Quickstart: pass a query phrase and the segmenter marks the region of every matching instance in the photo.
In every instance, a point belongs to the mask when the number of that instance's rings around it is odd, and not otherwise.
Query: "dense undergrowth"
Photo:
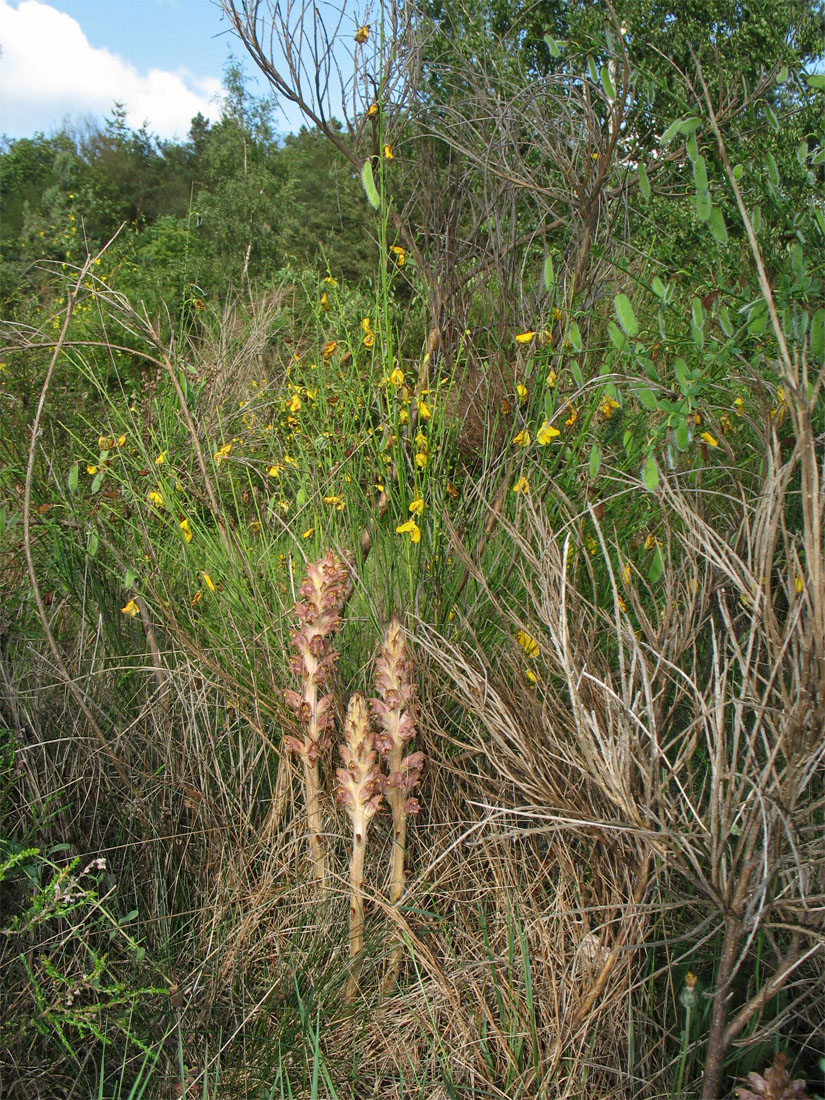
[[[434,317],[434,270],[400,203],[401,121],[364,170],[363,233],[374,241],[374,276],[360,280],[295,268],[205,301],[192,286],[165,312],[145,307],[116,245],[38,265],[36,298],[7,301],[0,395],[0,608],[2,1092],[10,1097],[717,1097],[751,1072],[748,1096],[792,1086],[779,1058],[767,1082],[755,1075],[787,1049],[811,1096],[822,1091],[825,576],[823,572],[823,134],[809,134],[781,169],[745,158],[732,107],[721,119],[701,68],[643,166],[616,147],[641,86],[615,30],[600,43],[606,64],[590,67],[577,152],[609,213],[632,207],[635,237],[532,239],[513,298],[505,264],[454,290],[453,314]],[[380,780],[381,743],[349,700],[379,695],[376,717],[404,704],[425,769],[399,843],[399,756]],[[301,584],[309,566],[331,552],[343,566],[326,620]],[[384,631],[394,613],[404,627],[406,679],[392,689]],[[757,86],[747,110],[789,79],[788,116],[803,112],[801,76],[775,73]],[[330,737],[320,736],[309,654],[324,660]],[[650,223],[696,239],[654,251]],[[361,831],[355,808],[380,794],[385,803]],[[407,141],[436,157],[411,113]]]

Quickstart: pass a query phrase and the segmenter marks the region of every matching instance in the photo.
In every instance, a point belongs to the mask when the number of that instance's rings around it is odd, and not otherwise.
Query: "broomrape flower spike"
[[[352,826],[352,850],[350,862],[350,957],[353,961],[347,988],[347,999],[351,1000],[357,991],[357,960],[363,949],[364,935],[364,903],[363,884],[366,843],[370,822],[382,804],[382,782],[367,703],[362,695],[356,694],[350,699],[344,723],[344,742],[339,750],[343,767],[337,769],[336,797],[343,803]]]
[[[415,735],[416,691],[412,676],[412,668],[400,621],[394,614],[385,630],[383,642],[376,659],[375,686],[378,697],[371,700],[371,706],[380,727],[375,736],[375,746],[387,763],[387,775],[383,777],[382,788],[393,815],[393,846],[391,859],[390,896],[392,903],[398,903],[404,891],[407,824],[408,817],[419,812],[419,803],[412,793],[420,782],[424,761],[423,753],[415,752],[405,756],[405,748]]]
[[[291,633],[291,643],[295,652],[289,668],[301,681],[302,691],[286,690],[285,703],[297,716],[304,731],[303,739],[291,736],[284,739],[284,747],[300,756],[303,763],[309,844],[314,877],[322,886],[326,879],[326,856],[322,840],[323,827],[320,794],[319,757],[328,740],[333,723],[333,695],[321,692],[335,668],[338,656],[332,649],[330,639],[340,628],[342,608],[348,594],[350,582],[348,565],[329,551],[321,560],[308,564],[299,592],[302,599],[294,608],[299,624]]]

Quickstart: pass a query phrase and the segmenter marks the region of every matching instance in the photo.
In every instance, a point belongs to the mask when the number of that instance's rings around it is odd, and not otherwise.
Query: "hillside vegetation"
[[[307,119],[299,134],[278,135],[272,101],[249,95],[241,63],[228,65],[221,121],[194,120],[182,144],[129,130],[121,104],[106,122],[3,143],[0,152],[0,754],[0,1093],[11,1098],[466,1098],[602,1100],[825,1096],[825,545],[825,93],[821,4],[690,0],[674,17],[657,4],[435,2],[365,11],[223,1],[240,50]]]

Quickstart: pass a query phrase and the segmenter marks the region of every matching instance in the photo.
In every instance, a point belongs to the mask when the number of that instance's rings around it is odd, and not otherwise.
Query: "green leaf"
[[[705,313],[703,305],[701,301],[698,297],[694,297],[691,302],[691,307],[694,323],[700,328],[704,325],[705,319]]]
[[[808,142],[803,140],[798,145],[796,154],[799,165],[803,168],[806,167],[809,151]]]
[[[783,64],[777,74],[777,84],[782,84],[786,82],[788,78],[789,72],[787,65]]]
[[[626,334],[630,337],[634,337],[638,334],[639,328],[632,306],[627,296],[622,293],[618,293],[614,299],[614,305],[619,322]]]
[[[608,324],[608,333],[613,344],[619,351],[623,351],[627,345],[627,338],[612,320]]]
[[[602,457],[601,449],[598,443],[594,442],[591,449],[589,461],[589,471],[591,479],[596,479],[601,465]]]
[[[805,80],[809,87],[816,90],[825,91],[825,74],[819,73],[806,75]]]
[[[701,118],[694,115],[678,121],[678,129],[681,134],[686,135],[691,135],[698,129],[701,124]]]
[[[708,181],[705,158],[699,154],[693,163],[693,170],[694,180],[697,191],[703,191],[708,189]]]
[[[105,470],[102,469],[97,472],[92,481],[90,488],[90,493],[93,495],[99,491],[103,482],[105,475]]]
[[[634,392],[637,399],[644,407],[650,411],[655,411],[658,406],[656,397],[652,391],[646,387],[638,387]]]
[[[825,358],[825,308],[819,308],[814,314],[811,321],[810,340],[810,353],[815,363],[822,363]]]
[[[734,330],[732,321],[727,307],[723,305],[720,309],[718,316],[719,322],[726,337],[732,337]]]
[[[682,123],[681,119],[675,121],[669,126],[666,129],[659,140],[661,145],[667,145],[680,131],[680,127]]]
[[[776,114],[771,106],[767,101],[763,100],[762,105],[769,122],[774,131],[778,133],[780,128],[779,121]]]
[[[574,359],[569,360],[567,365],[574,380],[579,388],[583,388],[584,382],[582,373],[577,359]]]
[[[568,331],[568,339],[576,352],[581,353],[583,349],[583,344],[581,335],[578,324],[574,321],[570,325]]]
[[[616,93],[609,72],[608,66],[602,65],[600,72],[600,78],[603,89],[608,100],[612,103],[616,98]]]
[[[703,347],[705,338],[704,328],[698,326],[691,319],[690,326],[691,334],[695,345],[700,351]]]
[[[549,253],[545,258],[544,262],[543,275],[544,286],[547,291],[553,291],[555,284],[555,279],[554,266],[552,257]]]
[[[661,577],[664,571],[664,560],[658,543],[655,548],[653,560],[648,575],[650,583],[655,584]]]
[[[733,177],[737,182],[741,179],[744,174],[744,167],[741,163],[734,166],[733,171]]]
[[[587,63],[589,76],[594,85],[599,82],[599,76],[595,61],[592,56],[588,56]]]
[[[367,159],[364,164],[361,173],[362,181],[367,198],[373,209],[378,210],[381,204],[380,196],[376,187],[371,159]]]
[[[544,41],[552,57],[557,58],[561,57],[562,53],[562,48],[566,43],[562,40],[557,40],[553,38],[548,34],[544,34]]]
[[[77,491],[79,479],[79,464],[76,460],[70,468],[69,474],[67,480],[68,489],[71,494]]]
[[[752,312],[748,322],[748,330],[751,335],[760,335],[764,330],[766,326],[768,318],[767,308],[764,304],[760,304]]]
[[[675,439],[677,447],[680,451],[685,451],[689,447],[691,439],[690,430],[688,425],[686,419],[682,418],[675,428]]]
[[[644,199],[648,200],[651,194],[649,181],[646,169],[643,163],[640,162],[638,166],[639,184],[641,193]]]
[[[777,163],[773,155],[770,151],[767,151],[765,155],[766,164],[770,183],[775,187],[778,186],[779,180],[779,173]]]
[[[688,370],[685,361],[680,357],[676,357],[673,364],[674,372],[681,388],[684,389],[692,379],[688,375]]]
[[[752,212],[751,219],[754,232],[757,233],[760,231],[762,222],[762,216],[761,207],[757,205],[754,208]]]
[[[131,589],[137,579],[137,574],[133,569],[129,568],[126,571],[124,578],[124,587],[127,591]]]
[[[664,298],[666,291],[666,287],[658,276],[655,276],[651,282],[651,289],[656,296],[662,299]]]
[[[711,217],[713,210],[713,205],[711,196],[708,190],[697,191],[696,196],[696,213],[699,220],[706,223]]]
[[[645,462],[642,472],[642,477],[644,484],[648,491],[653,492],[657,489],[659,482],[659,470],[655,459],[653,455],[649,454]]]
[[[695,135],[691,134],[686,143],[686,151],[689,158],[694,165],[699,158],[698,146]]]
[[[87,550],[89,557],[94,558],[99,547],[99,536],[95,530],[91,530],[88,535]]]

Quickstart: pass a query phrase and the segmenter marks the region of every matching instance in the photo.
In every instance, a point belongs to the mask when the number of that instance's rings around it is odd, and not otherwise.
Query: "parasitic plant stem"
[[[347,1001],[353,1001],[358,988],[358,960],[364,945],[364,869],[367,835],[372,818],[380,807],[382,798],[380,772],[368,708],[363,695],[355,694],[350,700],[344,724],[344,742],[339,750],[343,766],[337,770],[337,796],[344,805],[351,822],[353,840],[350,864],[350,956],[352,963],[346,993]]]
[[[300,625],[290,633],[295,654],[290,663],[291,671],[301,680],[303,691],[286,690],[285,702],[298,717],[304,732],[303,738],[289,737],[284,739],[284,747],[301,756],[303,765],[308,837],[313,878],[323,886],[327,877],[326,854],[323,838],[323,819],[319,760],[322,750],[327,746],[334,719],[332,694],[321,691],[334,670],[338,655],[332,648],[330,638],[338,631],[341,621],[341,610],[346,599],[349,582],[349,566],[329,552],[316,563],[309,563],[299,591],[302,598],[294,607]]]
[[[383,642],[376,660],[375,685],[379,698],[371,700],[372,709],[378,720],[380,729],[375,738],[376,747],[387,762],[388,774],[382,777],[382,788],[393,816],[393,841],[390,865],[390,898],[393,904],[400,902],[406,883],[405,872],[408,818],[419,811],[419,803],[412,793],[420,782],[424,760],[423,752],[415,752],[405,756],[405,748],[415,735],[416,695],[411,663],[399,619],[394,615],[385,630]],[[399,946],[393,951],[388,979],[394,980],[400,966],[401,950]]]

